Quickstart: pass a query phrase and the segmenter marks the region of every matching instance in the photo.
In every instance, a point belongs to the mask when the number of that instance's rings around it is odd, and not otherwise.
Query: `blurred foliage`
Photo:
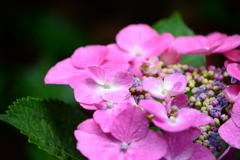
[[[193,31],[186,25],[182,19],[182,18],[179,12],[174,12],[169,18],[165,18],[160,20],[155,23],[154,23],[152,27],[160,34],[165,33],[167,32],[172,34],[174,37],[185,36],[193,36],[195,35]]]

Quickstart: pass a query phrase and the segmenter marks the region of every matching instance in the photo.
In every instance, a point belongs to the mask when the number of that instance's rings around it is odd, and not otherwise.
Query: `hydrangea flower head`
[[[131,57],[130,66],[130,71],[137,76],[141,78],[142,74],[140,70],[140,66],[142,62],[150,58],[155,56],[159,56],[168,46],[168,44],[174,40],[174,38],[171,34],[167,33],[160,35],[153,29],[148,25],[144,24],[134,24],[126,27],[119,31],[119,32],[116,36],[116,43],[120,50],[126,52],[126,57]],[[115,49],[117,48],[116,46]]]
[[[219,133],[222,139],[223,139],[229,144],[233,147],[240,149],[240,115],[240,97],[238,97],[235,102],[233,106],[232,112],[231,114],[232,118],[230,119],[222,125],[219,129]]]
[[[179,94],[185,93],[186,91],[187,79],[180,73],[176,73],[168,75],[164,78],[164,81],[160,78],[149,77],[143,81],[143,88],[151,94],[152,96],[157,97],[162,99],[169,95],[171,96],[175,96]]]
[[[148,114],[152,114],[153,116],[152,120],[155,125],[164,130],[170,132],[177,132],[185,130],[191,127],[196,127],[207,124],[213,123],[213,119],[210,117],[206,115],[195,109],[185,108],[181,108],[179,111],[177,116],[172,116],[168,117],[167,111],[165,107],[159,102],[153,101],[155,100],[149,99],[151,100],[141,100],[140,102],[140,106],[144,108],[148,113]]]
[[[54,66],[50,69],[46,75],[44,80],[46,84],[69,84],[71,80],[72,81],[76,79],[83,79],[87,77],[86,73],[85,72],[85,68],[94,65],[100,66],[106,70],[111,70],[107,72],[107,78],[108,77],[113,75],[108,75],[111,71],[115,69],[115,71],[127,71],[129,67],[129,64],[127,63],[116,62],[106,61],[106,57],[108,54],[108,49],[106,46],[98,45],[88,45],[90,46],[82,47],[76,49],[71,57],[63,60],[59,62]]]
[[[75,90],[74,91],[75,99],[79,102],[90,104],[102,102],[103,100],[107,101],[120,102],[127,98],[128,95],[130,94],[129,89],[132,85],[134,81],[133,75],[131,73],[125,72],[116,72],[112,78],[110,82],[106,81],[106,77],[105,70],[100,67],[96,66],[86,67],[86,73],[88,74],[90,78],[87,78],[79,82]]]
[[[209,34],[206,36],[199,35],[192,37],[188,36],[182,37],[178,37],[171,45],[171,47],[175,48],[179,53],[184,53],[184,54],[188,53],[199,54],[207,54],[224,52],[229,51],[239,46],[240,44],[240,36],[238,35],[226,36],[228,35],[217,32],[214,32],[214,33]]]
[[[183,131],[175,133],[166,133],[164,136],[166,139],[169,147],[168,148],[167,154],[161,160],[206,160],[216,160],[216,159],[208,149],[203,146],[200,145],[192,142],[195,138],[196,140],[196,131],[192,131],[195,129],[191,129],[190,127],[190,129]],[[198,135],[200,134],[199,132]]]
[[[104,133],[99,126],[93,119],[89,119],[83,122],[79,125],[77,129],[74,133],[76,138],[78,141],[77,145],[77,149],[81,151],[81,153],[87,157],[92,160],[118,159],[120,160],[129,159],[143,159],[150,160],[159,159],[165,155],[167,148],[166,142],[163,138],[159,133],[148,129],[149,124],[147,119],[145,115],[142,110],[135,106],[131,106],[133,107],[129,107],[120,113],[116,118],[113,123],[113,127],[110,133]]]

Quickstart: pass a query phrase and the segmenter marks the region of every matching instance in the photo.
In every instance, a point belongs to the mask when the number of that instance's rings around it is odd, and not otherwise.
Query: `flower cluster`
[[[74,133],[77,140],[77,148],[83,155],[92,160],[119,159],[142,159],[146,160],[161,159],[182,159],[191,160],[195,159],[214,160],[213,152],[223,152],[222,141],[226,142],[232,147],[240,149],[240,93],[240,50],[234,49],[240,45],[240,35],[228,36],[219,32],[215,32],[205,36],[199,35],[191,37],[185,36],[176,38],[169,33],[159,34],[149,26],[145,24],[137,24],[124,27],[116,36],[116,43],[105,46],[101,45],[93,45],[77,48],[71,57],[59,62],[49,70],[45,78],[45,84],[67,84],[73,88],[76,101],[85,109],[94,110],[93,118],[86,120],[79,125]],[[228,59],[222,68],[217,68],[212,65],[197,67],[179,63],[181,54],[203,54],[207,56],[213,53],[223,53]]]

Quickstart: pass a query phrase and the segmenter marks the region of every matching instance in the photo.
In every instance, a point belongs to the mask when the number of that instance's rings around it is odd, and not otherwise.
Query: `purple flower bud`
[[[218,105],[218,100],[217,99],[213,99],[210,103],[211,105],[215,107],[216,106]]]
[[[216,147],[212,146],[210,146],[209,149],[212,153],[216,152]]]
[[[208,105],[207,107],[207,111],[210,112],[211,112],[211,111],[214,107],[212,105]]]
[[[189,72],[193,72],[194,71],[194,67],[193,66],[189,66],[188,69]]]
[[[199,96],[199,98],[202,100],[206,100],[204,99],[208,98],[206,94],[205,93],[201,93]]]
[[[206,67],[204,66],[200,66],[199,69],[199,71],[202,71],[206,69]]]
[[[210,115],[215,118],[219,118],[221,115],[221,111],[219,109],[215,108],[214,108],[210,111]]]
[[[210,70],[215,71],[216,69],[216,67],[212,65],[211,64],[208,68],[208,70]]]
[[[136,86],[136,93],[141,93],[143,91],[143,87],[139,86]]]
[[[151,94],[147,93],[145,93],[144,97],[145,95],[145,99],[150,99],[152,97]]]
[[[222,147],[221,145],[220,145],[216,147],[216,151],[219,152],[221,152],[223,148]]]

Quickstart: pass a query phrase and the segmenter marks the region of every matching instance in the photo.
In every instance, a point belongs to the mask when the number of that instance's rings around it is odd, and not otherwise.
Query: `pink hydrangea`
[[[121,103],[112,103],[111,101],[107,101],[109,102],[94,104],[94,106],[98,109],[94,112],[93,117],[95,121],[95,122],[99,124],[103,132],[110,132],[111,130],[112,125],[117,115],[123,111],[125,109],[129,107],[131,107],[132,104],[128,101],[125,101]]]
[[[119,31],[119,32],[116,36],[116,46],[111,45],[109,48],[115,50],[111,53],[117,54],[115,53],[120,53],[124,54],[125,58],[129,60],[130,60],[130,71],[134,74],[139,77],[143,76],[142,75],[140,68],[140,64],[141,66],[142,62],[150,58],[155,56],[159,56],[168,46],[168,44],[174,40],[174,37],[169,33],[167,33],[160,35],[153,29],[148,25],[144,24],[134,24],[126,27]],[[116,56],[117,59],[120,56]]]
[[[234,49],[236,50],[227,51],[229,52],[224,52],[223,55],[229,59],[229,60],[225,62],[225,67],[227,68],[227,72],[233,77],[239,80],[240,80],[240,66],[238,62],[240,62],[240,49]]]
[[[186,78],[183,74],[179,73],[176,73],[172,74],[165,76],[164,81],[160,78],[149,77],[143,81],[143,86],[144,90],[148,91],[152,96],[157,97],[162,99],[169,95],[170,96],[175,96],[186,92],[186,86],[188,82]]]
[[[213,156],[211,151],[203,146],[192,142],[194,141],[200,133],[198,130],[194,129],[189,129],[184,131],[173,133],[169,133],[169,132],[164,135],[164,137],[166,140],[168,144],[168,148],[167,153],[161,160],[215,160],[217,159]]]
[[[113,76],[108,74],[113,72],[112,71],[112,70],[119,71],[127,71],[130,65],[126,62],[114,62],[110,60],[106,60],[106,56],[107,56],[109,51],[107,47],[106,46],[98,45],[88,45],[90,46],[82,47],[76,49],[71,57],[63,60],[59,62],[48,71],[46,75],[44,80],[46,84],[67,84],[71,83],[68,81],[73,81],[77,79],[83,79],[87,77],[87,76],[85,72],[85,68],[94,65],[100,66],[106,70],[107,74],[107,78]]]
[[[117,103],[121,102],[126,99],[129,95],[130,94],[129,89],[132,85],[134,81],[134,78],[132,74],[128,72],[117,72],[112,76],[110,81],[106,81],[106,75],[105,70],[100,67],[96,66],[90,66],[92,67],[87,67],[86,70],[85,70],[89,77],[79,82],[74,90],[74,95],[76,100],[81,103],[90,104],[98,103],[103,101],[103,100],[107,101],[111,101],[115,103]]]
[[[176,49],[178,53],[181,53],[185,54],[189,53],[196,54],[203,54],[220,53],[232,50],[240,45],[240,36],[238,35],[227,36],[227,35],[222,33],[216,32],[212,33],[211,33],[206,36],[198,35],[192,37],[188,36],[180,37],[176,38],[176,40],[169,46]]]
[[[198,110],[190,108],[181,108],[178,112],[177,116],[176,117],[170,116],[172,117],[168,117],[167,111],[165,107],[161,103],[151,99],[149,100],[141,100],[139,104],[142,107],[146,110],[148,114],[152,114],[153,116],[152,120],[155,125],[160,128],[166,131],[171,132],[177,132],[185,130],[191,127],[196,127],[207,124],[213,123],[213,119],[207,115],[202,113]]]
[[[236,102],[234,101],[239,97],[240,89],[240,85],[230,85],[230,86],[224,89],[224,92],[227,94],[225,96],[228,101],[228,102],[232,103]]]
[[[135,159],[156,160],[162,158],[166,154],[167,146],[166,142],[163,138],[159,132],[155,132],[148,129],[149,124],[147,119],[143,111],[139,108],[135,106],[131,106],[126,109],[120,113],[118,115],[114,121],[113,126],[110,133],[104,133],[99,126],[93,119],[89,119],[81,123],[77,128],[74,134],[78,142],[77,144],[77,148],[83,155],[92,160],[118,159],[119,160],[131,159]]]
[[[221,125],[221,127],[219,129],[219,133],[222,139],[226,142],[231,146],[235,148],[236,148],[240,149],[240,115],[240,97],[238,97],[235,102],[232,109],[231,117],[228,121]]]

